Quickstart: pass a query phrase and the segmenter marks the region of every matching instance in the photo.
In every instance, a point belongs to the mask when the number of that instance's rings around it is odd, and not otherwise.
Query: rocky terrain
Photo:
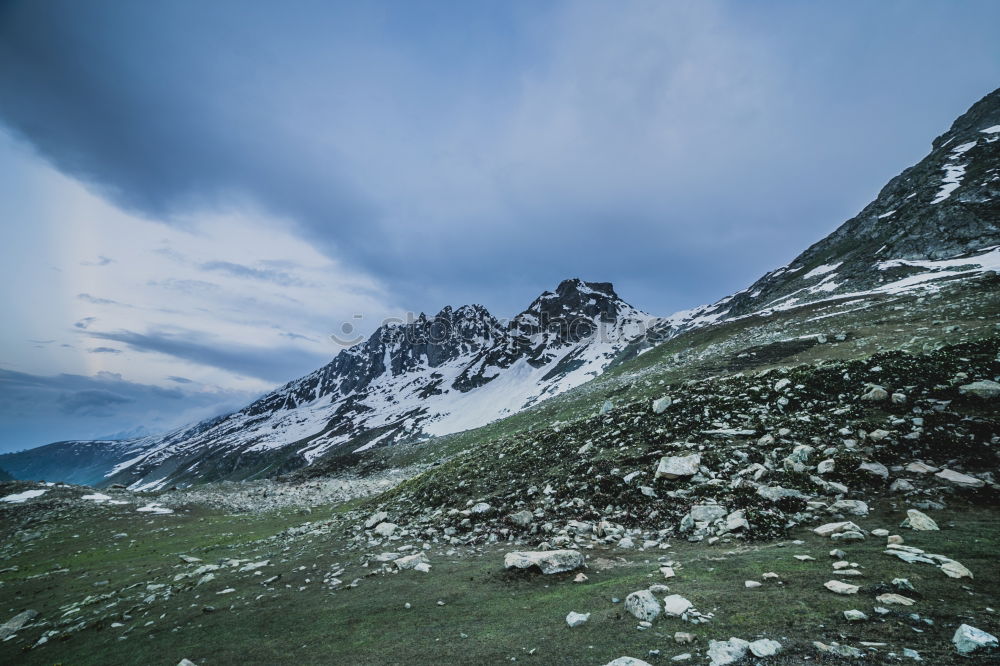
[[[651,664],[1000,663],[997,561],[1000,533],[1000,234],[998,230],[999,90],[977,103],[934,143],[931,155],[890,182],[862,213],[788,265],[716,304],[655,321],[622,302],[608,284],[567,280],[505,325],[475,305],[385,327],[326,366],[235,413],[162,436],[115,442],[69,442],[0,458],[0,465],[24,480],[0,482],[0,661],[7,663],[194,663],[486,664],[515,662],[620,666]],[[101,481],[97,490],[68,474],[41,481],[41,470],[61,470],[60,463]]]
[[[995,336],[926,353],[883,352],[862,360],[828,362],[662,386],[658,399],[604,406],[586,420],[494,441],[427,470],[412,469],[373,478],[213,484],[179,491],[150,493],[15,481],[0,487],[5,631],[0,654],[21,663],[129,661],[212,664],[274,659],[288,650],[308,662],[411,663],[433,655],[447,663],[609,663],[625,654],[646,663],[794,663],[864,659],[864,663],[989,663],[1000,661],[990,637],[1000,633],[995,570],[1000,388],[1000,338]],[[251,629],[256,638],[216,649],[222,637]]]

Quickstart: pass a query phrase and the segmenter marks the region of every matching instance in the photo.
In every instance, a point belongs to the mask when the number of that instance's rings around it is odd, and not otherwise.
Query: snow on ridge
[[[954,164],[948,164],[943,167],[945,174],[942,180],[942,184],[937,194],[930,204],[937,204],[949,198],[954,190],[960,186],[965,174],[965,169],[967,164],[958,165]]]
[[[981,133],[992,134],[1000,133],[1000,125],[996,125],[980,130]]]
[[[803,279],[806,279],[823,275],[834,271],[841,266],[844,262],[840,262],[833,264],[825,264],[817,267],[802,276]]]

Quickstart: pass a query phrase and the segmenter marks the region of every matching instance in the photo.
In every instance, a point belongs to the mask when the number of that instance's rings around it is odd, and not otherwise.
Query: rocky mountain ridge
[[[341,352],[329,364],[266,395],[238,412],[170,432],[116,443],[62,442],[35,451],[42,453],[65,452],[64,460],[89,459],[84,473],[75,462],[61,476],[72,474],[73,482],[122,483],[135,488],[151,489],[197,481],[265,475],[306,465],[345,445],[351,453],[476,427],[515,412],[595,377],[631,342],[641,337],[655,320],[621,300],[609,283],[593,283],[573,279],[564,281],[553,291],[546,291],[510,321],[503,324],[479,304],[444,309],[432,317],[422,313],[410,321],[385,323],[363,342]],[[39,474],[52,468],[30,451],[2,457],[16,475]],[[108,454],[104,461],[89,465],[90,455],[102,451]]]

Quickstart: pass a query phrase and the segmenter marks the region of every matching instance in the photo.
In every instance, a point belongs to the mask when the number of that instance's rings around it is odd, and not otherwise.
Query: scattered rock
[[[672,398],[666,396],[653,401],[652,405],[652,409],[655,414],[660,414],[664,412],[672,403]]]
[[[16,615],[0,626],[0,641],[4,640],[18,631],[29,622],[33,619],[38,616],[38,612],[30,609]]]
[[[907,512],[907,517],[900,526],[907,527],[916,531],[938,531],[939,529],[935,521],[925,514],[915,509],[909,509]]]
[[[849,658],[864,658],[864,652],[860,649],[849,646],[839,644],[835,642],[831,642],[831,644],[825,644],[818,641],[814,641],[813,646],[822,653]]]
[[[566,617],[566,623],[571,629],[585,624],[589,620],[591,613],[584,613],[570,612]]]
[[[959,391],[963,394],[969,394],[984,399],[994,399],[1000,397],[1000,383],[989,380],[982,380],[960,386]]]
[[[747,653],[750,643],[742,639],[732,637],[727,641],[710,640],[707,655],[710,659],[710,666],[726,666],[734,664],[742,659]]]
[[[876,601],[881,604],[890,605],[894,604],[899,605],[910,606],[917,602],[912,599],[901,595],[890,593],[886,593],[877,596]]]
[[[869,512],[869,507],[865,502],[858,500],[840,500],[831,505],[830,512],[843,513],[858,516],[867,516]]]
[[[934,475],[935,477],[953,484],[960,487],[973,489],[983,487],[986,483],[980,479],[944,468],[943,470]]]
[[[693,607],[693,604],[687,599],[677,594],[673,594],[664,598],[664,603],[663,610],[664,614],[671,616],[680,616]]]
[[[700,453],[686,456],[664,456],[660,461],[655,473],[654,478],[674,479],[693,476],[698,473],[701,461]]]
[[[845,583],[835,580],[831,580],[823,584],[827,589],[837,594],[845,595],[856,594],[860,589],[860,587],[855,585]]]
[[[868,619],[868,616],[863,612],[859,610],[854,609],[850,610],[847,610],[843,612],[845,619],[850,622],[864,621]]]
[[[606,666],[653,666],[644,660],[626,656],[624,657],[620,657],[604,665]]]
[[[661,613],[661,605],[650,590],[641,590],[632,593],[627,596],[625,602],[625,609],[634,616],[641,621],[654,621]]]
[[[958,628],[953,636],[952,641],[959,653],[964,654],[968,654],[984,648],[989,649],[998,647],[998,641],[997,637],[979,629],[966,624],[961,624]]]
[[[524,569],[538,566],[543,574],[554,574],[573,570],[584,566],[584,559],[582,554],[575,550],[554,550],[552,551],[517,551],[506,554],[504,564],[506,569],[516,568]]]
[[[774,656],[780,652],[782,647],[781,643],[777,641],[769,639],[759,639],[749,643],[749,649],[752,654],[759,658]]]
[[[858,470],[880,478],[884,480],[887,480],[889,476],[889,471],[884,464],[874,462],[866,462],[859,465]]]

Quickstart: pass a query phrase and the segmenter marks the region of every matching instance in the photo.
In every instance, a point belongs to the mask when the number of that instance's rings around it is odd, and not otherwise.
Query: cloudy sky
[[[327,362],[340,348],[329,338],[347,321],[366,334],[384,317],[477,301],[507,317],[567,276],[613,282],[625,300],[658,315],[719,299],[790,259],[861,209],[890,177],[922,157],[955,117],[1000,83],[1000,4],[991,0],[949,3],[885,2],[522,1],[272,2],[169,0],[0,1],[0,278],[4,323],[0,330],[0,451],[146,428],[158,431],[219,413]]]

